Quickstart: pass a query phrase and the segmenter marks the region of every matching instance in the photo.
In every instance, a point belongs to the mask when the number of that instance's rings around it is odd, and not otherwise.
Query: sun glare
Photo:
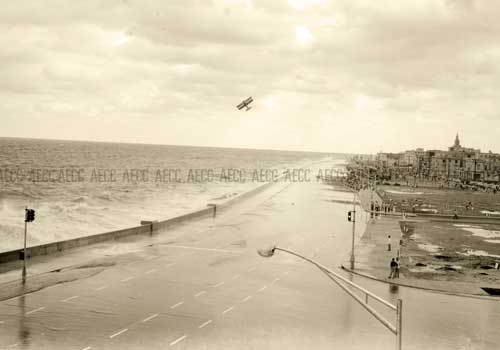
[[[360,95],[361,96],[358,96],[356,100],[355,105],[357,111],[362,111],[366,109],[367,105],[367,100],[364,96]]]
[[[111,42],[111,46],[121,46],[127,43],[130,39],[130,37],[126,34],[122,32],[120,32],[112,37]]]
[[[310,31],[307,27],[303,26],[297,26],[295,29],[296,38],[299,44],[303,46],[305,46],[310,45],[313,39],[313,37]]]

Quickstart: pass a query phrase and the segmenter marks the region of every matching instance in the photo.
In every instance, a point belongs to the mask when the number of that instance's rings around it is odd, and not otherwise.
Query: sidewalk
[[[364,234],[359,243],[355,248],[355,271],[348,270],[349,264],[347,258],[343,264],[343,268],[348,271],[384,282],[404,286],[460,295],[491,296],[480,287],[490,287],[497,288],[500,286],[488,285],[483,282],[475,283],[412,278],[405,276],[405,270],[408,271],[408,267],[410,263],[409,259],[405,256],[405,250],[404,241],[400,251],[401,266],[399,279],[389,279],[390,267],[390,262],[392,258],[396,257],[399,244],[399,240],[402,235],[399,218],[379,217],[371,220],[367,223],[367,227]],[[392,238],[391,251],[388,251],[388,235]]]

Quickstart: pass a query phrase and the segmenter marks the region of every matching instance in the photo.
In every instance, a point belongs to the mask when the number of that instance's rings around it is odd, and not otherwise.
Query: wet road
[[[260,204],[236,213],[227,212],[202,229],[187,233],[173,240],[166,232],[154,245],[143,247],[93,276],[58,285],[30,294],[0,302],[0,349],[155,349],[160,348],[183,349],[255,349],[284,347],[290,349],[395,349],[395,336],[370,315],[349,296],[312,266],[282,252],[266,260],[255,253],[257,248],[272,244],[295,250],[333,268],[337,268],[350,249],[351,227],[346,218],[346,212],[352,206],[330,202],[346,195],[331,191],[327,186],[313,182],[278,186],[262,195]],[[403,298],[403,349],[493,349],[500,344],[500,302],[457,297],[404,288],[394,289],[387,285],[359,278],[354,280],[390,301]],[[364,218],[358,218],[358,235],[363,229]],[[393,322],[395,317],[391,314],[384,312]]]

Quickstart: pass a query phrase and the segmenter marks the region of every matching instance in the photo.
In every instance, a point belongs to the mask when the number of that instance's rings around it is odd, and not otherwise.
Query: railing
[[[396,305],[394,305],[364,288],[350,281],[344,277],[332,271],[323,265],[311,259],[289,250],[277,247],[274,247],[267,251],[259,251],[259,254],[264,257],[272,256],[276,250],[282,251],[300,258],[314,265],[348,294],[352,297],[364,308],[369,312],[380,322],[396,336],[396,350],[402,350],[402,299],[398,299]],[[368,304],[370,298],[378,302],[384,306],[395,312],[396,320],[396,324],[394,325],[380,314],[380,313]],[[344,284],[344,283],[356,289],[364,294],[364,299],[357,295]]]

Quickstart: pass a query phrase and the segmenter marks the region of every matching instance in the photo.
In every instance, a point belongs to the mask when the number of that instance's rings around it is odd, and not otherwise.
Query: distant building
[[[439,150],[424,150],[419,148],[398,153],[389,153],[379,152],[376,157],[377,167],[385,174],[391,177],[401,175],[413,175],[438,180],[448,180],[455,179],[465,181],[477,181],[498,182],[500,175],[500,154],[491,152],[483,153],[478,149],[463,147],[460,143],[459,135],[457,133],[453,145],[449,147],[447,151]]]

